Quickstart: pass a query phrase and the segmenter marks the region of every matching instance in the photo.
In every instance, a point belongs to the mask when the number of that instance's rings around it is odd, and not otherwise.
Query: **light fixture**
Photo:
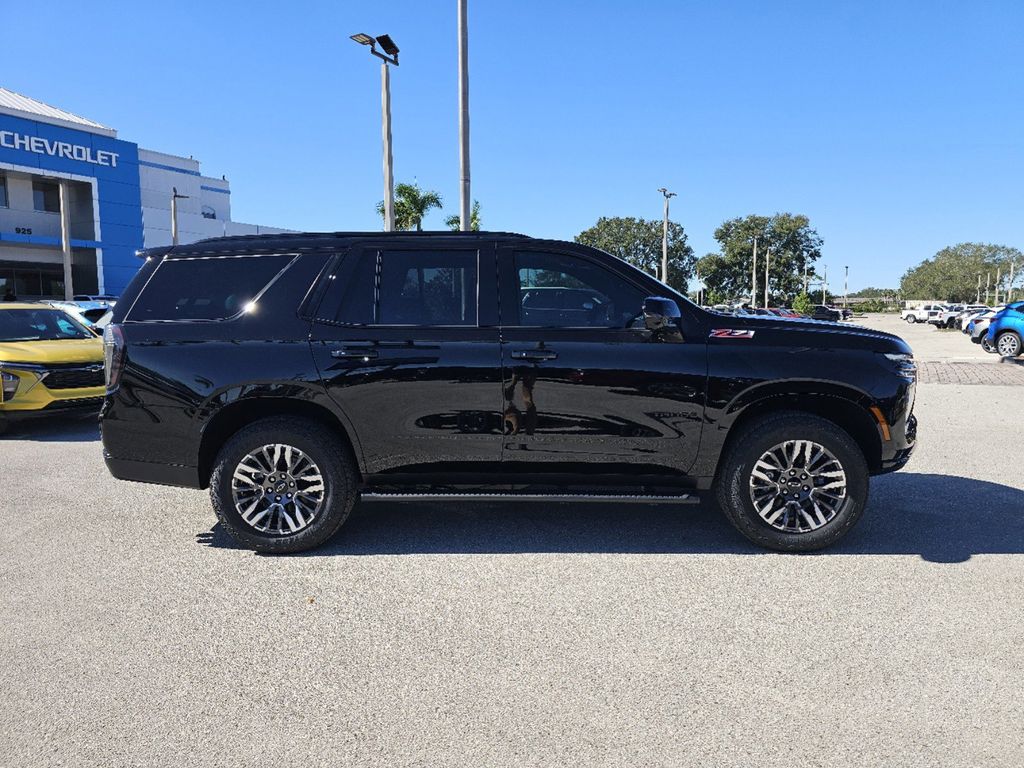
[[[363,45],[374,45],[374,38],[364,33],[359,33],[350,36],[352,40]]]
[[[399,49],[389,35],[384,34],[377,37],[377,42],[388,55],[395,56],[399,53]]]

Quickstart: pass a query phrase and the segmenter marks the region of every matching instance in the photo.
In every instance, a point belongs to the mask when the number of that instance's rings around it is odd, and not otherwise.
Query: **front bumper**
[[[17,378],[17,387],[9,399],[0,394],[0,418],[12,419],[29,415],[54,412],[67,408],[94,408],[98,413],[105,391],[101,362],[88,363],[41,365],[5,362],[2,366],[3,373]]]

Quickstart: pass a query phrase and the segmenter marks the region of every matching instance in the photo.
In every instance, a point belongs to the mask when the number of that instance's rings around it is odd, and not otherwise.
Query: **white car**
[[[927,304],[918,308],[904,309],[901,313],[901,319],[911,324],[919,322],[928,322],[930,318],[947,309],[947,306],[943,304]]]

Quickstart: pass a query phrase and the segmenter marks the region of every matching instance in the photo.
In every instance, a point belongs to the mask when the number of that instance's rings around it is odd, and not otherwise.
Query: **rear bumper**
[[[104,458],[107,468],[114,477],[122,480],[199,489],[202,487],[197,466],[196,467],[113,458],[104,451]]]

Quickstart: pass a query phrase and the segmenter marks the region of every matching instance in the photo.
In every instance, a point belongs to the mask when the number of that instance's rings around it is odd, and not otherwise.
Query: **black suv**
[[[908,461],[915,442],[915,367],[909,346],[893,335],[830,323],[720,314],[703,310],[650,276],[603,252],[576,244],[495,233],[336,233],[225,238],[143,252],[144,264],[121,298],[105,335],[108,392],[100,415],[106,464],[116,478],[209,489],[219,521],[240,543],[263,552],[292,552],[320,545],[338,530],[358,499],[493,501],[578,500],[620,503],[693,503],[710,491],[738,531],[762,546],[791,552],[821,548],[842,537],[863,514],[870,476],[898,469]]]

